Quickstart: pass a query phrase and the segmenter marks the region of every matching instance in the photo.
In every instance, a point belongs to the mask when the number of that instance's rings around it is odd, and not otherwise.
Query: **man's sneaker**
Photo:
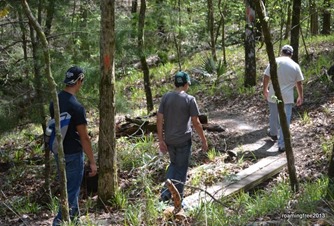
[[[277,136],[274,136],[270,134],[270,130],[267,130],[267,134],[271,139],[275,141],[279,139],[278,138]]]
[[[281,153],[285,152],[285,148],[280,148],[279,146],[278,151],[278,152],[282,152]]]

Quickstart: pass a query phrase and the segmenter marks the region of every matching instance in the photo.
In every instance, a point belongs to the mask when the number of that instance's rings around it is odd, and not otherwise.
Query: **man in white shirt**
[[[281,50],[281,56],[276,58],[277,68],[277,72],[278,80],[280,87],[284,104],[288,127],[290,126],[292,112],[292,108],[294,104],[294,88],[296,85],[298,95],[296,105],[299,106],[303,103],[303,87],[302,82],[304,78],[299,65],[291,59],[293,52],[293,48],[289,45],[284,45]],[[272,83],[270,83],[270,65],[268,65],[264,73],[263,84],[263,94],[266,100],[268,101],[270,114],[269,121],[269,126],[268,135],[274,140],[278,140],[278,151],[283,152],[285,151],[285,146],[282,131],[280,128],[278,113],[277,102],[277,98],[275,98],[275,94]]]

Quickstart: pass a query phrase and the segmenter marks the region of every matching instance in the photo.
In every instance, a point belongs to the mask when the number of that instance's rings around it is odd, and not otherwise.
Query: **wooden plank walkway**
[[[218,200],[222,198],[236,193],[242,190],[247,190],[257,185],[273,176],[279,172],[287,163],[285,155],[280,155],[278,156],[272,156],[264,158],[255,164],[233,176],[231,176],[222,182],[218,183],[213,186],[206,189],[206,191]],[[199,207],[200,203],[214,201],[209,195],[202,191],[199,191],[189,196],[184,198],[183,202],[186,208],[192,208]]]

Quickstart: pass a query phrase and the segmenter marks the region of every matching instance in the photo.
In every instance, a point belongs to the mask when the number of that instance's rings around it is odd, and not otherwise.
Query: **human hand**
[[[159,149],[162,154],[166,154],[168,150],[168,148],[165,142],[163,141],[159,141]]]
[[[296,103],[297,107],[298,106],[302,105],[303,101],[303,98],[298,97]]]
[[[208,145],[206,141],[204,142],[202,142],[202,150],[206,152],[207,150],[208,152]]]
[[[92,177],[96,175],[97,173],[97,167],[95,161],[94,163],[90,163],[90,170],[88,174],[89,177]]]

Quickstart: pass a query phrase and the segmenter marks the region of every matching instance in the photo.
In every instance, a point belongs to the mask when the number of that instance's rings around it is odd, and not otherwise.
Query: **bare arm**
[[[303,103],[303,86],[302,81],[298,81],[296,84],[297,90],[298,95],[296,105],[299,106]]]
[[[159,148],[162,153],[166,153],[168,150],[168,149],[163,137],[163,114],[158,112],[157,115],[157,130],[159,142]]]
[[[89,176],[95,176],[97,172],[97,169],[96,162],[95,162],[92,148],[89,136],[88,137],[87,125],[83,124],[79,125],[76,128],[79,134],[81,143],[85,153],[87,155],[89,162],[91,170],[91,171],[89,174]]]
[[[193,116],[191,117],[192,123],[202,142],[202,149],[203,151],[207,151],[208,150],[208,146],[206,138],[204,134],[204,132],[201,124],[199,120],[198,116]]]
[[[266,75],[264,75],[263,80],[263,94],[266,100],[267,100],[269,93],[268,87],[270,79],[270,77]]]

